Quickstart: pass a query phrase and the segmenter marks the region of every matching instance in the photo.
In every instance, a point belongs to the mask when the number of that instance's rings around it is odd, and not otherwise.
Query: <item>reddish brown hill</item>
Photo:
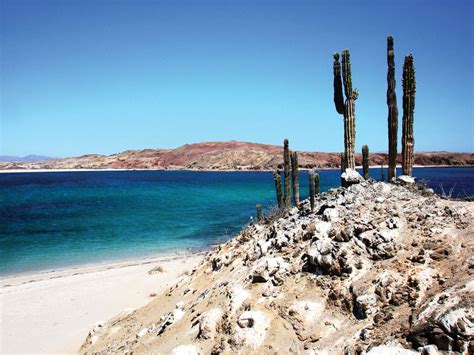
[[[277,168],[282,162],[282,147],[278,146],[243,142],[231,141],[227,142],[211,142],[187,144],[175,149],[159,149],[129,150],[108,156],[93,154],[42,162],[30,163],[0,163],[0,169],[125,169],[210,170],[269,170]],[[423,152],[415,154],[415,164],[424,166],[433,165],[464,166],[474,165],[474,153]],[[299,152],[299,161],[301,168],[339,168],[340,158],[339,153],[311,152]],[[371,165],[377,165],[386,164],[386,154],[376,153],[370,155]],[[356,163],[360,164],[361,158],[358,154]]]

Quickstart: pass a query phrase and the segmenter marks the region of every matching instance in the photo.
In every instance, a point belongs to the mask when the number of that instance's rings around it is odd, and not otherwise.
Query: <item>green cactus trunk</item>
[[[387,61],[388,65],[387,82],[388,86],[387,91],[388,119],[388,150],[389,154],[388,161],[388,177],[389,181],[396,177],[397,149],[398,135],[398,113],[396,93],[395,89],[396,85],[395,74],[395,67],[393,43],[393,37],[389,36],[387,39]]]
[[[273,172],[274,179],[276,192],[278,207],[280,209],[284,208],[285,205],[284,204],[282,188],[282,181],[281,176],[279,171],[278,170]]]
[[[355,105],[353,99],[347,99],[345,105],[344,119],[345,145],[345,160],[346,168],[355,169],[355,140],[354,142],[355,134]]]
[[[366,180],[369,179],[369,148],[367,145],[363,145],[362,148],[362,161],[363,171],[363,175]]]
[[[315,193],[315,194],[319,194],[320,192],[320,177],[318,173],[315,173],[314,176]]]
[[[345,171],[346,167],[344,153],[340,153],[340,166],[341,174]]]
[[[263,208],[261,204],[257,204],[256,207],[257,216],[256,214],[257,222],[260,222],[264,220],[264,217]]]
[[[293,197],[295,206],[299,208],[300,204],[299,191],[299,181],[298,160],[298,156],[296,151],[292,151],[294,152],[291,152],[291,160],[293,191]]]
[[[413,63],[413,57],[410,53],[405,59],[403,69],[403,78],[402,82],[403,88],[403,106],[402,151],[402,164],[403,174],[410,176],[412,175],[414,156],[414,148],[413,125],[414,118],[415,98],[416,86],[415,75],[415,71]]]
[[[348,50],[344,50],[342,53],[342,80],[344,88],[345,98],[346,96],[345,103],[343,101],[343,97],[341,81],[341,66],[339,62],[339,54],[337,53],[333,54],[334,60],[333,66],[334,84],[334,101],[337,113],[343,114],[344,120],[344,161],[345,159],[344,170],[347,168],[355,169],[355,101],[358,96],[358,90],[352,88],[351,66],[350,61],[350,54]]]
[[[290,178],[291,180],[290,173],[290,163],[291,165],[290,158],[289,143],[287,139],[285,139],[284,142],[284,195],[285,207],[289,209],[291,208],[291,190],[290,183],[291,185]]]
[[[341,175],[345,172],[346,166],[345,154],[344,153],[340,153],[340,167]],[[344,182],[341,176],[341,186],[342,186]]]
[[[309,183],[310,201],[311,211],[314,211],[315,197],[315,181],[314,177],[315,175],[313,171],[310,171],[309,174]]]

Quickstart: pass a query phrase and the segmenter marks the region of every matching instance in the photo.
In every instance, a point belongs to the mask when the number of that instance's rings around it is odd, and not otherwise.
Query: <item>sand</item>
[[[96,266],[91,266],[59,271],[0,279],[0,353],[76,353],[92,327],[99,321],[106,321],[124,310],[142,307],[154,299],[149,295],[153,293],[159,294],[174,283],[184,273],[197,265],[202,258],[203,254],[174,257],[166,257]],[[147,273],[156,266],[162,266],[164,272]]]

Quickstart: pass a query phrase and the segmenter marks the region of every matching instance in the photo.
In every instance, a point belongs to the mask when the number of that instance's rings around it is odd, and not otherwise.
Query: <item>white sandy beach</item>
[[[193,255],[159,258],[87,267],[0,279],[0,354],[21,353],[76,353],[93,325],[99,321],[106,321],[126,309],[142,307],[153,299],[149,294],[162,292],[183,274],[197,265],[204,255]],[[149,270],[161,265],[163,272],[148,274]]]

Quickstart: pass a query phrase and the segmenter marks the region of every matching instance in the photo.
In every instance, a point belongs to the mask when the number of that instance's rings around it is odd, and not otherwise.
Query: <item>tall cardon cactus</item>
[[[388,66],[387,79],[387,95],[388,117],[388,150],[389,154],[388,161],[388,177],[389,181],[396,177],[397,149],[398,135],[398,115],[397,100],[395,88],[396,87],[395,72],[394,50],[393,45],[393,36],[387,36],[387,62]]]
[[[362,148],[362,157],[363,175],[366,180],[367,179],[369,178],[369,148],[367,145],[363,145]]]
[[[282,185],[282,181],[280,173],[277,169],[276,171],[273,172],[276,194],[277,198],[278,208],[281,209],[285,207],[283,198]]]
[[[291,209],[291,195],[290,178],[291,180],[290,173],[290,157],[289,144],[288,139],[285,139],[284,142],[284,197],[285,207],[289,209],[290,207]]]
[[[320,192],[320,177],[318,173],[315,173],[314,176],[315,192],[315,194],[319,194]]]
[[[414,156],[414,147],[413,124],[414,119],[415,97],[416,87],[415,74],[415,70],[413,62],[413,55],[406,56],[404,61],[402,82],[403,88],[403,111],[402,144],[402,164],[403,174],[406,175],[411,176],[412,172]]]
[[[315,175],[313,171],[310,171],[308,177],[309,175],[309,183],[310,201],[311,211],[315,210],[314,209],[315,199],[315,182],[314,175]]]
[[[344,148],[345,168],[355,169],[355,101],[358,97],[358,90],[352,87],[351,67],[350,60],[350,54],[348,50],[344,50],[342,53],[342,78],[345,96],[345,103],[343,103],[343,97],[341,81],[341,65],[339,62],[339,53],[334,54],[333,72],[334,80],[334,101],[337,113],[342,113],[344,118]]]
[[[298,164],[298,155],[296,151],[292,151],[291,154],[291,158],[292,178],[293,194],[294,202],[295,206],[299,208],[300,207],[299,190],[299,177]]]

